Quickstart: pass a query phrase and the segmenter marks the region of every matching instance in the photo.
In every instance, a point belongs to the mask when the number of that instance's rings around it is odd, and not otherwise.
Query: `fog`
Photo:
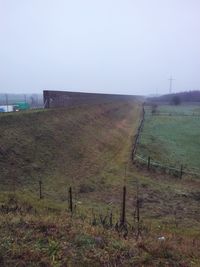
[[[41,93],[42,89],[133,94],[157,94],[169,93],[169,77],[173,76],[172,92],[187,90],[200,89],[200,77],[199,73],[200,65],[200,0],[194,0],[120,0],[33,0],[0,0],[0,93]]]

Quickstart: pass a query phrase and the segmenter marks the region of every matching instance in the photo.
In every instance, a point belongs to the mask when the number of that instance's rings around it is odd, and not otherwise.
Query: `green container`
[[[28,103],[24,102],[18,102],[14,104],[15,111],[16,110],[26,110],[30,109],[30,105]]]

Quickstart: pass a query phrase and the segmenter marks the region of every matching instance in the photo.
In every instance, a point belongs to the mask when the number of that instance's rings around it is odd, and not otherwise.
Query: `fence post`
[[[126,213],[125,215],[126,211],[126,186],[124,186],[123,189],[123,197],[122,210],[121,221],[121,225],[124,225],[125,223],[125,219]]]
[[[150,162],[151,160],[149,155],[148,160],[148,170],[150,170]]]
[[[136,239],[138,239],[140,234],[140,207],[139,192],[139,186],[137,183],[137,187],[136,202],[136,214],[137,224],[137,228]]]
[[[72,195],[72,189],[70,186],[69,191],[69,209],[71,213],[73,212],[73,208]]]
[[[139,225],[140,219],[140,205],[139,207],[140,203],[138,196],[137,195],[137,199],[136,203],[137,201],[136,205],[137,209],[137,214],[136,219],[137,217],[137,222]]]
[[[39,180],[39,196],[41,200],[42,198],[42,182],[43,181]]]
[[[113,215],[111,210],[110,217],[110,227],[114,226],[113,225]]]
[[[182,179],[183,171],[183,165],[181,165],[180,174],[180,179]]]

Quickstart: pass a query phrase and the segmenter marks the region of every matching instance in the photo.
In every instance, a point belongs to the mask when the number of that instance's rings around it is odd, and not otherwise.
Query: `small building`
[[[30,109],[30,105],[28,103],[24,102],[18,102],[12,105],[0,105],[0,112],[13,112],[17,111],[26,110]]]
[[[13,112],[14,110],[14,106],[12,105],[0,105],[0,112]]]

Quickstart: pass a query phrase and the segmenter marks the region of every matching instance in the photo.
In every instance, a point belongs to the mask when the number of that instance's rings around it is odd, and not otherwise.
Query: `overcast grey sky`
[[[166,93],[169,89],[169,78],[171,73],[175,79],[172,90],[177,91],[192,89],[200,89],[200,0],[194,0],[53,0],[0,0],[0,92],[17,93],[42,92],[43,89],[114,93],[137,94],[144,94],[155,93],[157,88],[158,93]]]

